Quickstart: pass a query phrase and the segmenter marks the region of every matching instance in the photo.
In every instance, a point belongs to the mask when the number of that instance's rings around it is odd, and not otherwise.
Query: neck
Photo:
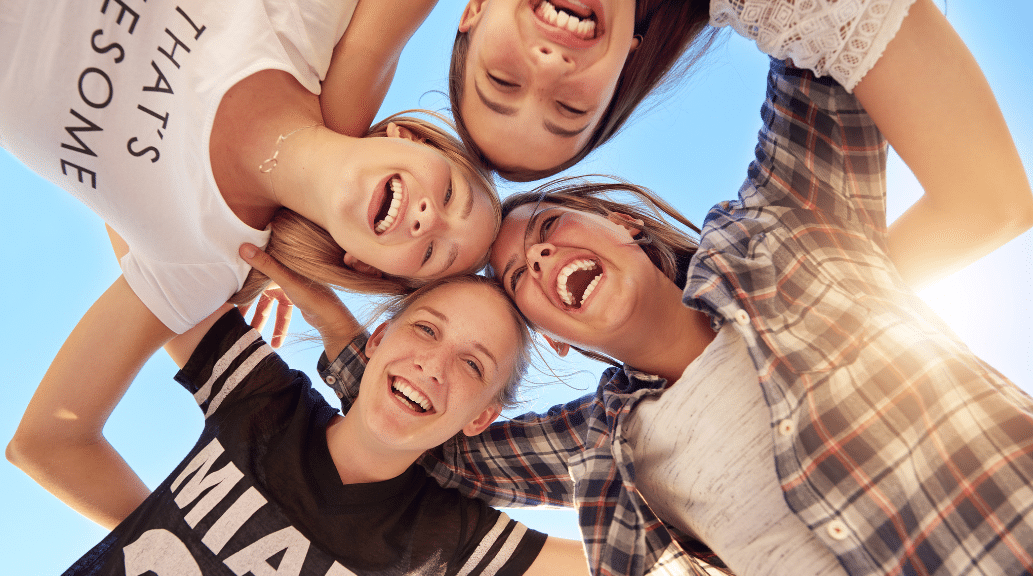
[[[681,300],[682,290],[665,276],[658,284],[658,294],[647,309],[636,311],[636,321],[634,327],[624,332],[619,343],[613,346],[607,353],[638,370],[665,378],[670,383],[675,382],[694,359],[699,356],[715,336],[707,315],[683,305]]]
[[[289,173],[287,159],[292,148],[305,134],[317,129],[298,129],[323,123],[317,96],[309,92],[286,72],[269,70],[257,73],[237,83],[223,96],[216,114],[210,139],[210,157],[215,181],[226,203],[241,220],[255,228],[264,228],[279,207],[286,205],[280,197],[286,188],[291,188],[298,175]],[[267,172],[260,171],[259,165],[268,170],[272,162],[276,166]],[[288,135],[287,140],[278,142],[279,137]],[[275,162],[268,161],[276,155]]]
[[[421,454],[416,454],[389,450],[361,431],[355,422],[356,418],[336,416],[327,427],[327,441],[330,453],[342,482],[346,484],[371,483],[387,480],[398,476],[411,466]]]

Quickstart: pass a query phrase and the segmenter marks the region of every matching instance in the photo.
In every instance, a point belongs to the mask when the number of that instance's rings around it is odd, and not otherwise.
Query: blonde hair
[[[532,338],[530,329],[523,316],[498,282],[491,278],[474,274],[465,274],[434,280],[424,285],[412,293],[396,297],[385,304],[382,308],[382,313],[386,315],[389,322],[397,319],[422,298],[436,290],[445,286],[471,284],[487,288],[502,302],[517,328],[518,344],[514,353],[514,367],[493,399],[493,403],[506,410],[517,405],[519,388],[526,374],[530,363]]]
[[[376,277],[361,273],[343,265],[345,252],[323,228],[301,215],[286,208],[279,208],[270,223],[271,235],[265,251],[289,269],[311,281],[322,283],[351,292],[396,295],[413,291],[425,282],[417,280],[387,275]],[[501,222],[501,207],[497,191],[490,173],[478,163],[472,160],[466,148],[460,140],[435,123],[408,114],[418,114],[434,118],[450,127],[451,123],[440,115],[430,111],[408,110],[386,118],[371,127],[365,137],[386,137],[388,125],[392,123],[409,130],[421,142],[436,149],[457,166],[473,187],[484,189],[493,209],[496,235]],[[270,282],[269,278],[253,268],[241,288],[229,301],[235,305],[250,302],[260,294]],[[465,273],[482,269],[489,258],[487,253]]]

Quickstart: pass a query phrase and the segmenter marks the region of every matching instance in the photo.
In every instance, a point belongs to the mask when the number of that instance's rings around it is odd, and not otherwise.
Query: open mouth
[[[590,40],[595,38],[597,33],[597,17],[595,13],[590,7],[575,0],[542,0],[535,8],[535,14],[542,20],[550,25],[567,31],[584,40]]]
[[[374,218],[374,233],[381,234],[391,228],[398,216],[401,203],[401,198],[402,194],[400,177],[396,175],[388,180],[385,186],[385,195],[379,210]]]
[[[563,303],[573,308],[579,308],[594,291],[601,279],[602,271],[595,261],[588,259],[582,259],[570,263],[561,270],[557,278],[557,291]]]
[[[405,382],[396,378],[391,387],[392,393],[414,412],[422,414],[432,410],[433,406],[429,398]]]

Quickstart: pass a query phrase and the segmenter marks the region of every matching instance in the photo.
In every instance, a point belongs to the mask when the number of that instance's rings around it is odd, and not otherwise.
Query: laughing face
[[[516,208],[504,219],[499,236],[492,248],[490,263],[496,275],[523,314],[549,339],[603,351],[610,349],[611,339],[620,338],[629,324],[636,321],[636,311],[652,297],[650,283],[656,281],[658,270],[633,239],[637,233],[636,222],[621,214],[602,215],[582,212],[553,204],[526,204]]]
[[[609,104],[625,61],[633,46],[635,1],[631,0],[470,0],[461,20],[459,30],[470,34],[460,106],[467,129],[479,148],[495,165],[508,169],[544,170],[553,168],[572,158],[587,142]]]
[[[363,163],[345,181],[349,188],[368,192],[364,194],[340,194],[335,212],[342,217],[327,220],[325,227],[337,243],[346,250],[345,264],[364,272],[372,269],[394,276],[423,280],[469,271],[482,259],[493,239],[496,217],[486,189],[442,153],[431,146],[413,141],[411,133],[392,124],[386,138],[363,138]]]
[[[487,286],[465,283],[437,287],[414,303],[399,317],[380,326],[370,338],[366,351],[370,360],[364,373],[358,398],[349,418],[358,415],[384,444],[394,449],[418,453],[442,443],[460,431],[476,435],[500,413],[494,398],[513,371],[519,342],[518,324],[505,297]]]

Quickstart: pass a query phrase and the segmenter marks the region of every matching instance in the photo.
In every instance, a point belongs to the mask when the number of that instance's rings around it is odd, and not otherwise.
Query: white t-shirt
[[[731,323],[723,326],[712,343],[686,369],[680,379],[661,395],[647,398],[637,404],[624,424],[625,437],[633,449],[637,488],[654,513],[683,532],[702,541],[739,576],[842,576],[846,573],[836,557],[787,506],[774,466],[772,434],[769,411],[743,338]]]
[[[58,0],[43,2],[0,1],[0,144],[34,171],[76,196],[124,237],[131,251],[120,261],[125,278],[147,307],[170,329],[181,333],[212,313],[241,287],[250,269],[236,252],[243,241],[265,246],[269,232],[252,229],[234,216],[216,187],[209,160],[209,140],[216,109],[226,91],[243,78],[267,68],[288,71],[309,90],[318,95],[333,49],[351,19],[357,0],[306,0],[302,5],[286,0],[205,1],[201,0]]]

